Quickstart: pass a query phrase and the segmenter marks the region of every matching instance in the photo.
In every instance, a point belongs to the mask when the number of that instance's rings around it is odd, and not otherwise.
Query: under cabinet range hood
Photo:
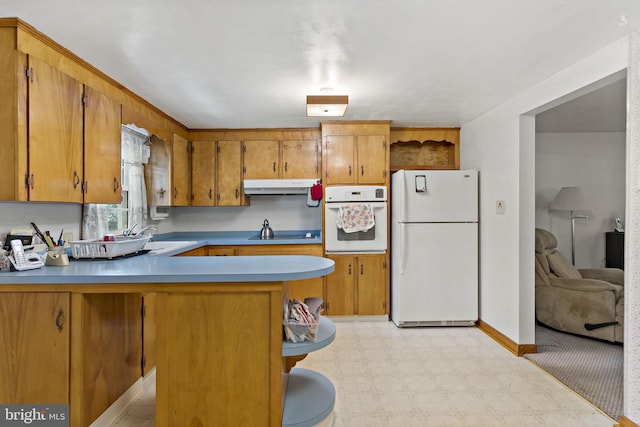
[[[298,194],[307,194],[310,187],[318,183],[318,179],[244,179],[244,193],[248,195],[275,195]]]

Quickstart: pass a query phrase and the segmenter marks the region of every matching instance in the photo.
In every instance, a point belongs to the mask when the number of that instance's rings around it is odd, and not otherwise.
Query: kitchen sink
[[[178,250],[185,247],[188,247],[199,242],[196,241],[151,241],[146,243],[144,249],[150,250],[149,254],[154,254],[158,255],[167,253],[168,252]]]

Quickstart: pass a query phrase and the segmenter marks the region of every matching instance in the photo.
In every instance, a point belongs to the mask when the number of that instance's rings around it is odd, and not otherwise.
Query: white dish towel
[[[375,225],[375,221],[373,209],[370,204],[348,204],[340,206],[336,220],[337,227],[343,230],[347,233],[366,231],[370,229]]]

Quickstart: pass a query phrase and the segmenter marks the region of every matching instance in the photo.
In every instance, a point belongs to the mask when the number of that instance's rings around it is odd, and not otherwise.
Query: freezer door
[[[392,320],[398,325],[404,322],[451,322],[476,321],[478,317],[478,231],[476,223],[448,223],[444,224],[394,224],[392,237],[391,314]]]
[[[478,175],[477,170],[428,171],[404,170],[395,173],[392,177],[392,222],[476,222],[478,217]]]

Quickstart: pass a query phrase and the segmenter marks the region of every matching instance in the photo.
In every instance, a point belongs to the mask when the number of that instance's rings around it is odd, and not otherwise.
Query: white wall
[[[56,239],[63,228],[67,232],[72,232],[75,239],[80,239],[81,205],[77,204],[21,202],[0,202],[0,240],[4,240],[5,236],[12,228],[27,229],[32,230],[30,223],[35,222],[38,227],[43,231],[49,230]]]
[[[536,133],[535,187],[536,197],[536,209],[535,226],[551,231],[558,240],[558,248],[571,260],[571,233],[570,212],[549,212],[548,208],[562,186],[580,186],[584,192],[588,219],[575,219],[575,261],[578,268],[604,267],[605,249],[605,241],[604,232],[613,230],[613,219],[617,217],[624,218],[625,200],[625,167],[626,133]]]
[[[311,208],[306,206],[306,195],[272,196],[260,195],[251,197],[251,205],[243,207],[172,207],[172,231],[244,231],[251,230],[260,231],[264,220],[268,218],[270,225],[274,231],[283,230],[321,230],[322,211],[321,207]]]
[[[149,221],[149,225],[156,225],[161,233],[176,231],[233,231],[260,230],[264,219],[268,219],[273,230],[321,230],[322,213],[320,207],[310,208],[306,206],[306,196],[302,195],[292,196],[252,196],[250,206],[240,207],[171,207],[171,218],[160,221]],[[81,208],[80,204],[0,202],[0,241],[3,241],[7,233],[13,228],[31,229],[30,222],[35,222],[42,231],[49,230],[56,238],[61,229],[73,232],[75,239],[80,238]]]
[[[595,53],[576,64],[562,71],[461,127],[461,167],[480,169],[480,251],[480,318],[518,344],[535,344],[534,302],[533,298],[534,280],[535,177],[535,129],[533,115],[583,93],[586,87],[596,82],[602,85],[610,83],[607,79],[626,68],[628,63],[628,39],[624,38]],[[497,215],[495,205],[497,200],[505,200],[506,211],[504,215]]]

